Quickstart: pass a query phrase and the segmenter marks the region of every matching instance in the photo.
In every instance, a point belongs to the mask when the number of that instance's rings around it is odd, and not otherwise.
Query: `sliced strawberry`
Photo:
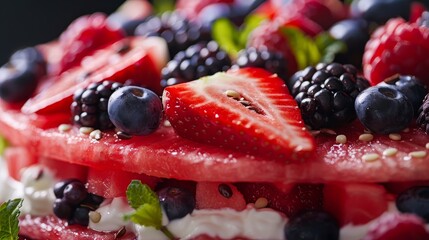
[[[77,89],[86,87],[93,82],[99,82],[105,80],[110,80],[120,82],[124,82],[132,79],[134,83],[142,85],[160,94],[161,93],[160,78],[160,70],[167,60],[168,56],[166,43],[160,38],[155,37],[149,38],[136,37],[119,41],[102,50],[98,51],[82,60],[82,65],[65,72],[58,77],[56,76],[49,80],[50,84],[46,83],[44,89],[40,89],[40,93],[26,102],[22,108],[23,113],[40,113],[44,114],[56,112],[68,111],[72,102],[72,96]]]
[[[267,207],[269,207],[284,213],[289,217],[293,217],[303,211],[308,210],[321,210],[323,207],[323,186],[314,184],[297,184],[288,192],[284,192],[277,188],[275,185],[266,183],[241,183],[237,185],[238,189],[243,195],[247,203],[255,203],[260,198],[265,198],[269,201]]]
[[[76,19],[69,25],[65,32],[62,33],[59,38],[59,43],[63,50],[60,66],[60,73],[74,66],[77,66],[84,57],[91,54],[96,50],[115,42],[125,37],[125,34],[122,30],[113,28],[108,25],[106,15],[102,13],[95,13],[90,15],[86,15]]]
[[[351,224],[355,225],[364,224],[378,217],[387,210],[388,204],[387,193],[383,186],[376,184],[354,183],[348,183],[344,184],[326,184],[324,188],[324,206],[325,210],[334,216],[342,226],[347,224]]]
[[[220,73],[199,80],[173,86],[165,89],[163,100],[165,112],[169,121],[180,136],[193,140],[236,150],[251,154],[263,155],[273,159],[280,159],[284,161],[301,161],[310,156],[314,150],[314,139],[304,128],[299,109],[281,79],[264,70],[257,68],[246,68]],[[227,96],[228,91],[241,95],[236,99]]]

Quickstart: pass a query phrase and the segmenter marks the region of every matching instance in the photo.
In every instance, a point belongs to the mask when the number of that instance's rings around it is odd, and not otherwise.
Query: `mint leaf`
[[[148,204],[160,207],[160,206],[157,194],[153,191],[148,186],[141,183],[141,181],[137,180],[133,180],[129,185],[126,192],[127,199],[129,203],[132,208],[137,209],[141,206],[145,204]]]
[[[308,66],[317,64],[321,58],[321,51],[312,38],[306,35],[299,28],[293,27],[283,27],[281,29],[282,33],[286,35],[290,45],[291,49],[293,52],[297,61],[298,67],[300,70]]]
[[[233,58],[235,58],[239,51],[246,47],[247,40],[250,34],[259,24],[267,18],[257,15],[253,14],[248,16],[247,16],[244,22],[240,27],[236,27],[232,21],[226,18],[222,18],[218,19],[213,23],[212,28],[212,36],[214,40],[218,43],[220,47],[224,50]]]
[[[8,143],[6,139],[4,137],[0,136],[0,156],[3,155],[4,150],[5,150],[8,145]]]
[[[339,40],[334,39],[328,32],[323,32],[321,33],[314,38],[315,42],[319,49],[322,53],[322,57],[321,61],[327,63],[333,62],[336,54],[341,53],[345,53],[347,50],[347,45],[343,42]]]
[[[165,12],[173,11],[175,7],[175,1],[173,0],[156,0],[158,1],[153,1],[153,8],[155,13],[157,14],[161,14]]]
[[[15,200],[10,200],[0,205],[0,239],[5,240],[17,240],[18,238],[19,229],[18,222],[18,218],[20,214],[20,210],[19,209],[22,205],[23,200],[21,199],[13,199]]]
[[[162,212],[160,207],[148,204],[143,204],[132,214],[128,216],[126,216],[126,219],[128,219],[135,223],[145,226],[149,226],[153,227],[157,229],[161,229],[162,227]]]

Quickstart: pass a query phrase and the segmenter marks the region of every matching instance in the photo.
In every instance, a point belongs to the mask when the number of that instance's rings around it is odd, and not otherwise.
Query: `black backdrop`
[[[6,62],[9,56],[13,51],[23,47],[30,46],[40,43],[46,42],[56,38],[73,20],[79,16],[97,11],[101,12],[110,13],[114,11],[124,0],[7,0],[1,2],[0,11],[0,65]]]

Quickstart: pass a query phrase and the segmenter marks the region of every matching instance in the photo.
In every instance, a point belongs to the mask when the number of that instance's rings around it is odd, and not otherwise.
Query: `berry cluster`
[[[56,197],[53,208],[53,212],[58,218],[67,220],[69,224],[77,224],[87,226],[89,222],[89,212],[97,209],[104,199],[103,197],[93,194],[88,192],[84,185],[81,181],[74,179],[68,179],[59,182],[55,184],[54,189],[54,193]]]
[[[207,43],[201,42],[191,46],[184,51],[182,51],[175,55],[173,59],[169,61],[166,67],[162,69],[162,76],[161,85],[165,87],[179,83],[187,82],[198,79],[204,76],[211,75],[220,71],[225,71],[231,67],[231,60],[227,53],[221,49],[215,41],[211,41]]]
[[[357,69],[351,65],[342,65],[335,62],[330,64],[319,64],[315,67],[310,66],[303,70],[298,72],[293,76],[289,85],[293,85],[291,92],[297,102],[301,112],[304,122],[313,129],[318,129],[341,125],[352,121],[356,118],[354,103],[356,98],[361,91],[369,87],[369,82],[365,79],[357,75]]]
[[[92,83],[86,88],[77,90],[74,95],[73,100],[74,100],[71,106],[71,110],[73,118],[74,123],[80,126],[87,127],[97,128],[102,130],[109,129],[114,127],[107,113],[108,102],[110,95],[123,85],[120,83],[108,81],[104,81],[100,83]]]
[[[158,36],[164,38],[168,44],[170,56],[173,56],[180,51],[184,50],[188,47],[201,41],[207,41],[211,39],[210,34],[202,32],[201,25],[196,22],[187,20],[186,18],[177,12],[166,12],[159,16],[152,16],[145,20],[143,23],[139,24],[135,30],[135,35],[140,36]]]

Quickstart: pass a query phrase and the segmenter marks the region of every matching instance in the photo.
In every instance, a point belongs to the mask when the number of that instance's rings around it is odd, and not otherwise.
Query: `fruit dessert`
[[[347,239],[408,239],[418,240],[429,239],[429,135],[429,81],[426,71],[429,34],[427,2],[354,0],[348,3],[333,0],[255,1],[228,0],[176,1],[165,11],[166,5],[152,5],[142,0],[129,0],[112,15],[96,13],[78,18],[55,40],[16,51],[0,69],[0,239]]]

